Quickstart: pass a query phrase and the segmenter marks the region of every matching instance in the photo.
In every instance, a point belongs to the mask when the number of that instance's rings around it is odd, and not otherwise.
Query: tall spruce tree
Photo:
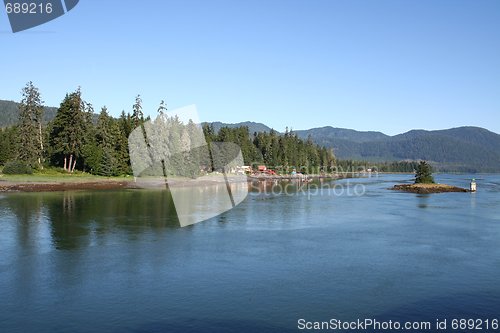
[[[118,134],[118,128],[109,114],[106,107],[103,107],[99,116],[96,128],[96,135],[99,149],[101,150],[100,170],[99,174],[105,176],[112,176],[117,174],[117,164],[115,148],[119,139]]]
[[[126,114],[124,110],[122,110],[119,120],[119,122],[120,130],[125,137],[128,138],[132,130],[132,124],[130,112]]]
[[[140,126],[144,121],[144,117],[142,109],[142,100],[140,96],[141,95],[137,95],[135,99],[135,102],[133,106],[133,110],[131,118],[132,120],[132,124],[134,129]]]
[[[119,137],[117,145],[118,159],[118,164],[119,166],[118,171],[122,174],[127,174],[131,173],[130,160],[129,148],[128,141],[129,136],[132,130],[131,118],[130,113],[125,114],[123,109],[119,119],[117,122],[119,133]]]
[[[164,100],[161,100],[160,104],[157,111],[159,117],[164,117],[167,110],[167,106]]]
[[[22,90],[22,95],[23,97],[19,105],[19,159],[31,167],[42,167],[44,149],[42,123],[43,111],[43,106],[39,91],[30,80]]]
[[[66,95],[59,108],[55,118],[52,124],[52,131],[50,137],[51,144],[53,149],[54,159],[63,164],[63,169],[68,172],[74,172],[78,160],[82,154],[85,142],[90,119],[89,118],[90,113],[85,110],[91,110],[91,106],[82,100],[80,87],[75,92]]]

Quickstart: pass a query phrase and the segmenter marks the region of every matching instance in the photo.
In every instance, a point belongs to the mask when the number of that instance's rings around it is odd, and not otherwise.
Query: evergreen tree
[[[160,117],[164,117],[165,115],[166,110],[167,112],[167,106],[165,102],[163,101],[165,100],[161,100],[158,110],[158,116]]]
[[[81,91],[79,87],[75,92],[66,95],[59,108],[56,116],[52,124],[52,129],[50,138],[54,156],[57,164],[63,162],[63,169],[68,172],[74,172],[78,160],[82,155],[87,138],[88,131],[92,124],[89,118],[90,111],[85,111],[92,108],[81,99]]]
[[[102,152],[101,156],[102,156],[100,164],[101,169],[99,174],[106,176],[110,176],[117,175],[117,167],[116,152],[115,148],[119,139],[118,136],[119,129],[112,118],[109,115],[106,107],[103,107],[99,116],[96,129],[96,135],[98,146]]]
[[[23,97],[19,105],[19,160],[32,167],[42,167],[42,160],[44,148],[43,141],[42,119],[43,115],[43,106],[39,91],[30,80],[23,89],[22,92]]]
[[[122,110],[119,120],[119,124],[121,133],[122,133],[127,139],[130,134],[132,130],[132,124],[130,112],[126,114],[124,110]]]
[[[131,117],[130,113],[125,114],[125,111],[122,111],[120,118],[118,122],[119,130],[120,134],[119,139],[117,150],[118,150],[118,161],[119,167],[118,169],[121,174],[131,174],[130,158],[129,145],[128,139],[130,134],[132,130],[132,124]]]
[[[425,161],[421,161],[418,166],[416,172],[415,178],[415,182],[416,184],[421,183],[425,184],[430,183],[434,183],[434,180],[432,174],[432,169],[430,165]]]
[[[204,123],[202,127],[205,138],[207,142],[208,143],[212,142],[216,140],[216,134],[214,129],[213,124],[208,123]]]
[[[4,165],[8,161],[14,159],[17,153],[17,142],[18,132],[17,127],[9,127],[11,128],[0,129],[0,165]]]
[[[137,95],[135,99],[135,102],[133,106],[133,110],[131,118],[133,127],[134,129],[140,126],[144,121],[144,117],[142,109],[142,100],[140,96],[141,95]]]
[[[85,161],[85,165],[89,168],[92,174],[107,176],[116,176],[122,174],[126,174],[130,172],[129,164],[128,143],[127,139],[122,131],[122,120],[116,120],[108,114],[107,107],[103,107],[98,117],[96,126],[89,130],[89,138],[85,145],[83,156]]]
[[[97,139],[99,143],[102,147],[111,149],[115,138],[113,137],[112,132],[112,119],[109,114],[105,105],[101,110],[97,121],[96,132]]]

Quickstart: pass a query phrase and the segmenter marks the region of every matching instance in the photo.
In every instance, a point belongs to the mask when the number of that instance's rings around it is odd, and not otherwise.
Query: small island
[[[408,192],[422,194],[438,193],[453,192],[470,192],[467,189],[459,187],[443,184],[436,184],[432,175],[432,169],[430,165],[425,161],[421,161],[418,166],[416,171],[415,180],[415,184],[400,184],[396,185],[391,189],[395,190]]]

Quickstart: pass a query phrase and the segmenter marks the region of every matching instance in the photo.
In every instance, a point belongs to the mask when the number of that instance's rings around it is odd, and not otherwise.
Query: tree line
[[[153,120],[144,116],[141,97],[137,95],[130,112],[122,111],[118,118],[112,117],[105,106],[96,114],[92,104],[83,100],[80,88],[65,95],[54,118],[48,122],[44,121],[44,108],[39,90],[30,81],[22,90],[22,98],[18,105],[19,117],[17,125],[0,129],[0,165],[17,164],[30,169],[39,170],[48,167],[60,168],[70,174],[77,170],[104,176],[113,176],[133,174],[130,148],[139,163],[150,160],[163,168],[165,175],[182,173],[193,177],[202,172],[216,171],[221,165],[212,152],[217,143],[235,143],[241,150],[244,163],[256,169],[258,165],[264,165],[281,173],[289,173],[293,171],[318,174],[339,171],[358,171],[361,167],[385,171],[411,172],[416,169],[416,162],[396,162],[372,163],[360,161],[337,161],[331,149],[317,145],[311,138],[301,139],[291,129],[281,133],[274,131],[249,133],[248,127],[243,126],[235,128],[223,127],[216,131],[212,124],[206,123],[200,127],[192,122],[183,125],[177,118],[166,117],[167,105],[162,101],[158,108],[158,117]],[[168,163],[156,157],[165,156],[172,152],[180,153],[182,158],[172,159]],[[129,142],[129,138],[134,129],[138,129],[139,137]],[[207,143],[208,150],[198,149],[204,137]],[[154,167],[146,164],[143,169]],[[139,145],[144,138],[145,145]]]
[[[288,173],[295,169],[297,172],[312,173],[331,172],[335,165],[335,158],[332,150],[315,144],[310,137],[306,140],[299,138],[294,132],[287,129],[283,135],[272,129],[270,132],[254,132],[252,136],[249,132],[248,127],[244,126],[235,128],[223,127],[216,133],[211,124],[203,124],[203,131],[208,143],[215,142],[229,142],[237,144],[241,149],[243,159],[247,165],[257,168],[257,164],[263,164],[270,168],[282,173]]]
[[[19,111],[18,124],[0,130],[0,166],[15,161],[35,170],[40,170],[46,167],[58,167],[69,173],[77,170],[105,176],[112,176],[132,174],[129,146],[129,137],[134,129],[141,128],[145,136],[145,123],[158,129],[163,125],[163,133],[168,133],[169,147],[165,148],[172,150],[175,145],[186,146],[186,136],[188,143],[197,135],[193,129],[194,123],[185,124],[185,130],[171,125],[178,123],[178,118],[161,122],[167,109],[163,100],[158,109],[158,118],[153,121],[144,117],[140,95],[136,97],[131,113],[123,111],[118,118],[111,117],[106,107],[102,107],[97,116],[91,103],[83,100],[80,88],[66,95],[60,104],[54,119],[48,122],[43,122],[44,108],[39,89],[30,82],[22,89],[22,99],[18,105]],[[249,165],[264,164],[272,167],[293,168],[302,168],[304,172],[312,172],[322,167],[333,167],[335,163],[333,152],[329,149],[315,145],[310,138],[306,140],[298,138],[296,134],[287,130],[283,135],[273,130],[269,132],[249,133],[248,127],[233,128],[225,127],[216,132],[211,124],[204,124],[199,132],[204,135],[209,146],[219,142],[223,143],[228,142],[237,144],[241,149],[244,163]],[[152,144],[153,148],[161,146],[161,142],[147,142],[148,147]],[[214,169],[215,162],[208,163],[208,169]],[[195,175],[198,170],[190,170],[190,175]]]
[[[128,150],[128,136],[133,126],[139,121],[144,122],[142,113],[134,108],[133,114],[122,112],[121,116],[117,119],[110,116],[105,106],[96,117],[92,104],[83,100],[80,88],[73,92],[66,94],[58,109],[54,119],[47,123],[43,123],[43,102],[38,89],[30,82],[22,89],[22,99],[18,105],[19,111],[19,119],[18,124],[0,130],[0,165],[5,165],[4,172],[9,163],[15,163],[36,170],[40,170],[46,167],[59,167],[70,174],[76,170],[85,171],[96,175],[113,176],[131,174]],[[139,95],[136,101],[140,103]]]
[[[389,161],[379,162],[356,160],[337,160],[336,167],[339,172],[362,172],[371,169],[372,171],[383,172],[390,172],[411,173],[415,171],[419,165],[419,161]]]

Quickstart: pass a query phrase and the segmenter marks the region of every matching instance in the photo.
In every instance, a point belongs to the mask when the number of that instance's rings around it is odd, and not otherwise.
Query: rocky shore
[[[60,191],[83,190],[108,190],[128,188],[134,187],[131,182],[123,181],[111,181],[89,182],[7,182],[0,182],[0,192],[51,192]]]
[[[131,189],[158,189],[165,188],[166,184],[165,179],[161,177],[153,177],[149,178],[138,178],[136,182],[132,177],[130,180],[118,179],[83,180],[63,181],[48,180],[46,181],[18,181],[0,180],[0,193],[17,192],[46,192],[67,191],[90,190],[108,190]],[[217,177],[199,178],[194,181],[190,179],[172,177],[168,182],[168,187],[180,187],[207,186],[221,184],[225,184],[224,177]],[[228,181],[232,183],[248,181],[246,177],[229,177]]]
[[[391,189],[393,190],[423,194],[437,193],[454,192],[469,192],[469,190],[464,188],[443,184],[400,184],[395,186]]]

